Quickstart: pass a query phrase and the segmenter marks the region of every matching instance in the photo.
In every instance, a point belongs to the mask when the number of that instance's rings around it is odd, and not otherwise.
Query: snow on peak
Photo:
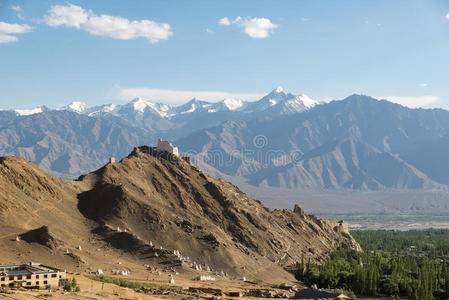
[[[274,92],[279,93],[280,93],[284,92],[283,88],[280,86],[278,86],[274,91]]]
[[[117,105],[115,104],[109,104],[111,105],[107,105],[103,107],[102,111],[105,112],[110,112],[114,111],[117,107]]]
[[[131,103],[134,110],[139,113],[144,113],[147,108],[148,108],[155,113],[162,117],[166,117],[169,116],[169,113],[172,107],[170,105],[159,103],[154,103],[144,100],[143,99],[139,97],[140,98],[135,98]]]
[[[151,109],[162,117],[166,117],[170,116],[170,112],[172,107],[169,105],[161,103],[157,103],[155,104],[150,102],[146,102],[147,104]]]
[[[76,101],[71,103],[65,108],[68,110],[79,113],[83,113],[87,108],[87,105],[85,103]]]
[[[270,105],[273,106],[277,104],[277,101],[274,99],[269,98],[271,99],[268,100]]]
[[[192,113],[196,110],[196,102],[195,102],[191,103],[191,104],[190,108],[186,110],[181,112],[181,114],[185,114]]]
[[[301,101],[304,105],[306,108],[310,108],[318,104],[318,101],[312,99],[306,95],[304,94],[302,94],[298,96],[297,95],[297,99]]]
[[[14,110],[17,116],[26,116],[36,114],[44,112],[43,111],[42,107],[36,107],[38,108],[30,109],[18,109]]]
[[[141,98],[139,97],[135,99],[132,102],[133,107],[135,111],[137,111],[141,113],[143,113],[148,106],[149,103]]]
[[[226,98],[223,100],[223,104],[230,110],[236,110],[242,107],[243,105],[243,101],[235,99],[230,98]]]
[[[103,105],[91,108],[87,113],[87,115],[91,117],[100,115],[103,113],[113,113],[119,106],[115,104],[106,104],[108,105]]]

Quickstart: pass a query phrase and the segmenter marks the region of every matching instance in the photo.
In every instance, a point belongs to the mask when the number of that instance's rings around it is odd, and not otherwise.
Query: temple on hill
[[[177,147],[176,147],[171,143],[169,141],[165,141],[159,138],[158,141],[157,150],[160,151],[164,151],[168,152],[177,156],[179,156],[179,152]]]
[[[188,156],[180,156],[178,148],[171,143],[171,142],[163,140],[159,138],[158,141],[157,147],[153,147],[145,145],[138,147],[134,147],[133,151],[138,152],[149,154],[154,156],[158,156],[165,152],[175,156],[190,164],[192,159]],[[108,162],[111,163],[115,162],[115,160],[112,162]]]

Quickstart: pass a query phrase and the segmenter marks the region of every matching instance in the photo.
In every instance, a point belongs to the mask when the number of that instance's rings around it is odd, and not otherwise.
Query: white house
[[[178,148],[168,141],[163,141],[165,140],[158,139],[158,143],[157,148],[158,151],[166,151],[172,154],[179,156],[179,153]]]

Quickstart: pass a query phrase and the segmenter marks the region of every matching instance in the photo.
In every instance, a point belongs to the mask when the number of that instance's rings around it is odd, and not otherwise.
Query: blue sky
[[[127,102],[137,95],[154,102],[182,103],[196,95],[205,100],[217,101],[226,96],[249,100],[253,100],[279,86],[292,93],[304,93],[317,100],[341,99],[355,92],[378,97],[387,97],[393,101],[412,106],[449,108],[449,1],[380,0],[324,1],[275,0],[177,1],[164,0],[120,1],[115,0],[65,1],[36,1],[0,0],[0,109],[29,108],[39,105],[54,107],[62,106],[74,101],[82,101],[90,105]]]

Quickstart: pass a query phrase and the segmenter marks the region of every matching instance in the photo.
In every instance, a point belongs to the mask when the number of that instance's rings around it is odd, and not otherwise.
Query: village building
[[[161,139],[158,139],[158,143],[157,148],[158,151],[164,151],[168,152],[177,156],[179,156],[179,152],[177,147],[176,147],[171,143],[169,141],[165,141]]]
[[[0,287],[5,288],[19,288],[21,287],[25,288],[48,289],[63,286],[67,283],[66,271],[43,265],[39,263],[31,262],[29,264],[13,265],[0,265]]]

